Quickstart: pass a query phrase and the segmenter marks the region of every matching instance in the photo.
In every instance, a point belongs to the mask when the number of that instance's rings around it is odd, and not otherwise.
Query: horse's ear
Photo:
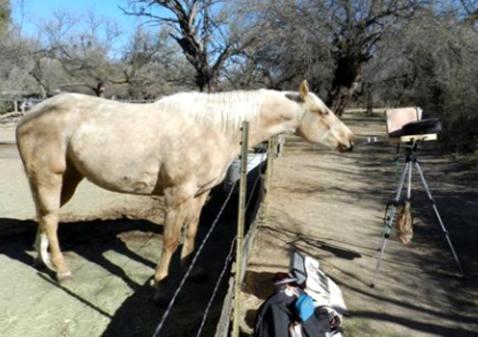
[[[309,91],[309,86],[307,80],[303,80],[300,86],[299,93],[300,93],[300,97],[303,99],[308,95]]]

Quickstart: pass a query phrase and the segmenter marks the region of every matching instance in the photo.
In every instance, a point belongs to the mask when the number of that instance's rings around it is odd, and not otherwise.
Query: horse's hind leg
[[[64,205],[70,200],[74,193],[78,185],[84,177],[81,174],[71,163],[67,163],[66,169],[63,175],[60,203],[60,208]]]
[[[83,178],[83,177],[72,165],[68,164],[64,173],[62,177],[62,182],[60,198],[60,207],[66,204],[71,198],[75,192],[76,188]],[[54,271],[55,267],[51,263],[50,258],[48,252],[48,244],[49,244],[47,236],[43,226],[40,225],[40,221],[39,219],[39,224],[34,245],[37,251],[36,263],[45,265]],[[37,191],[33,194],[38,195],[40,191]],[[39,198],[35,197],[36,203]],[[38,218],[40,219],[41,215],[39,213]],[[66,274],[68,277],[68,273],[63,273]]]
[[[57,277],[60,280],[70,276],[71,274],[66,265],[61,251],[57,234],[59,214],[63,177],[67,167],[66,154],[66,143],[63,133],[58,130],[58,121],[45,120],[40,116],[34,123],[30,121],[22,122],[17,128],[16,133],[17,145],[30,185],[37,212],[38,232],[36,243],[40,258],[47,266],[56,271]],[[51,260],[48,252],[48,245],[51,253]]]
[[[41,176],[33,177],[32,186],[32,192],[34,197],[37,210],[38,222],[38,229],[36,242],[36,246],[39,256],[44,264],[51,269],[56,271],[57,280],[62,280],[71,276],[71,274],[66,265],[63,255],[61,251],[57,234],[59,215],[61,189],[62,187],[63,174],[50,172]],[[50,250],[51,260],[48,252],[48,245]]]

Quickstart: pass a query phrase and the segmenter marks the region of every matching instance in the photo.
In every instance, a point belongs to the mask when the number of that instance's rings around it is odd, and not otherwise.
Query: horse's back
[[[64,172],[68,167],[72,167],[84,177],[97,185],[112,191],[143,194],[160,193],[163,187],[173,184],[191,184],[195,186],[209,186],[223,175],[226,166],[235,154],[231,152],[230,145],[221,126],[221,118],[211,118],[202,111],[197,118],[192,112],[184,111],[188,95],[181,95],[181,105],[175,99],[171,104],[161,101],[151,104],[129,104],[77,94],[61,94],[45,101],[32,110],[19,125],[17,129],[18,146],[27,171]],[[205,111],[210,110],[206,104]],[[188,108],[192,110],[200,107]]]
[[[61,173],[65,171],[67,166],[73,166],[86,177],[103,187],[109,188],[101,183],[103,179],[95,178],[102,172],[107,172],[117,164],[113,163],[113,158],[126,152],[129,156],[136,151],[124,151],[125,147],[130,146],[130,142],[125,143],[125,139],[128,138],[128,128],[132,128],[133,120],[132,116],[137,109],[134,105],[78,94],[61,94],[44,101],[31,110],[19,124],[16,131],[17,145],[28,175],[49,174],[53,172]],[[144,144],[143,142],[137,141],[135,143]]]
[[[114,119],[115,113],[119,110],[127,110],[127,104],[105,99],[81,94],[71,93],[64,93],[50,98],[35,106],[19,123],[16,130],[17,143],[20,144],[30,138],[38,139],[45,138],[51,139],[51,141],[63,139],[64,140],[70,139],[75,132],[85,124],[94,123],[94,119],[101,119],[105,125],[115,123]]]

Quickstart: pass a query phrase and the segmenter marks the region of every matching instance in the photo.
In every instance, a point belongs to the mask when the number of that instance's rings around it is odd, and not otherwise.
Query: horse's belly
[[[157,183],[157,169],[153,168],[147,169],[147,167],[139,167],[137,162],[119,162],[112,163],[108,161],[101,162],[100,160],[96,162],[82,162],[80,166],[80,170],[85,177],[95,184],[106,189],[117,192],[139,194],[152,194]]]
[[[99,186],[112,191],[127,193],[142,194],[151,194],[156,188],[159,172],[159,160],[154,154],[154,149],[148,148],[147,144],[132,142],[96,142],[94,139],[84,140],[79,141],[72,140],[69,150],[69,158],[80,172],[90,181]]]
[[[125,171],[122,175],[120,171],[119,174],[112,173],[112,174],[108,176],[96,177],[89,176],[88,179],[100,186],[109,190],[119,192],[125,193],[142,194],[152,194],[155,189],[156,181],[156,177],[153,175],[145,173],[140,175],[138,174],[131,174]]]

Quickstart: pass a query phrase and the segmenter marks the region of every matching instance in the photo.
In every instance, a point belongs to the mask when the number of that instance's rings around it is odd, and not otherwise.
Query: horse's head
[[[342,152],[352,150],[353,146],[352,138],[353,134],[349,128],[324,104],[320,98],[313,93],[309,91],[307,81],[304,80],[300,86],[299,93],[297,100],[303,110],[302,118],[298,127],[296,130],[296,134],[304,138],[308,141],[314,143],[320,143],[331,148],[335,148]]]

